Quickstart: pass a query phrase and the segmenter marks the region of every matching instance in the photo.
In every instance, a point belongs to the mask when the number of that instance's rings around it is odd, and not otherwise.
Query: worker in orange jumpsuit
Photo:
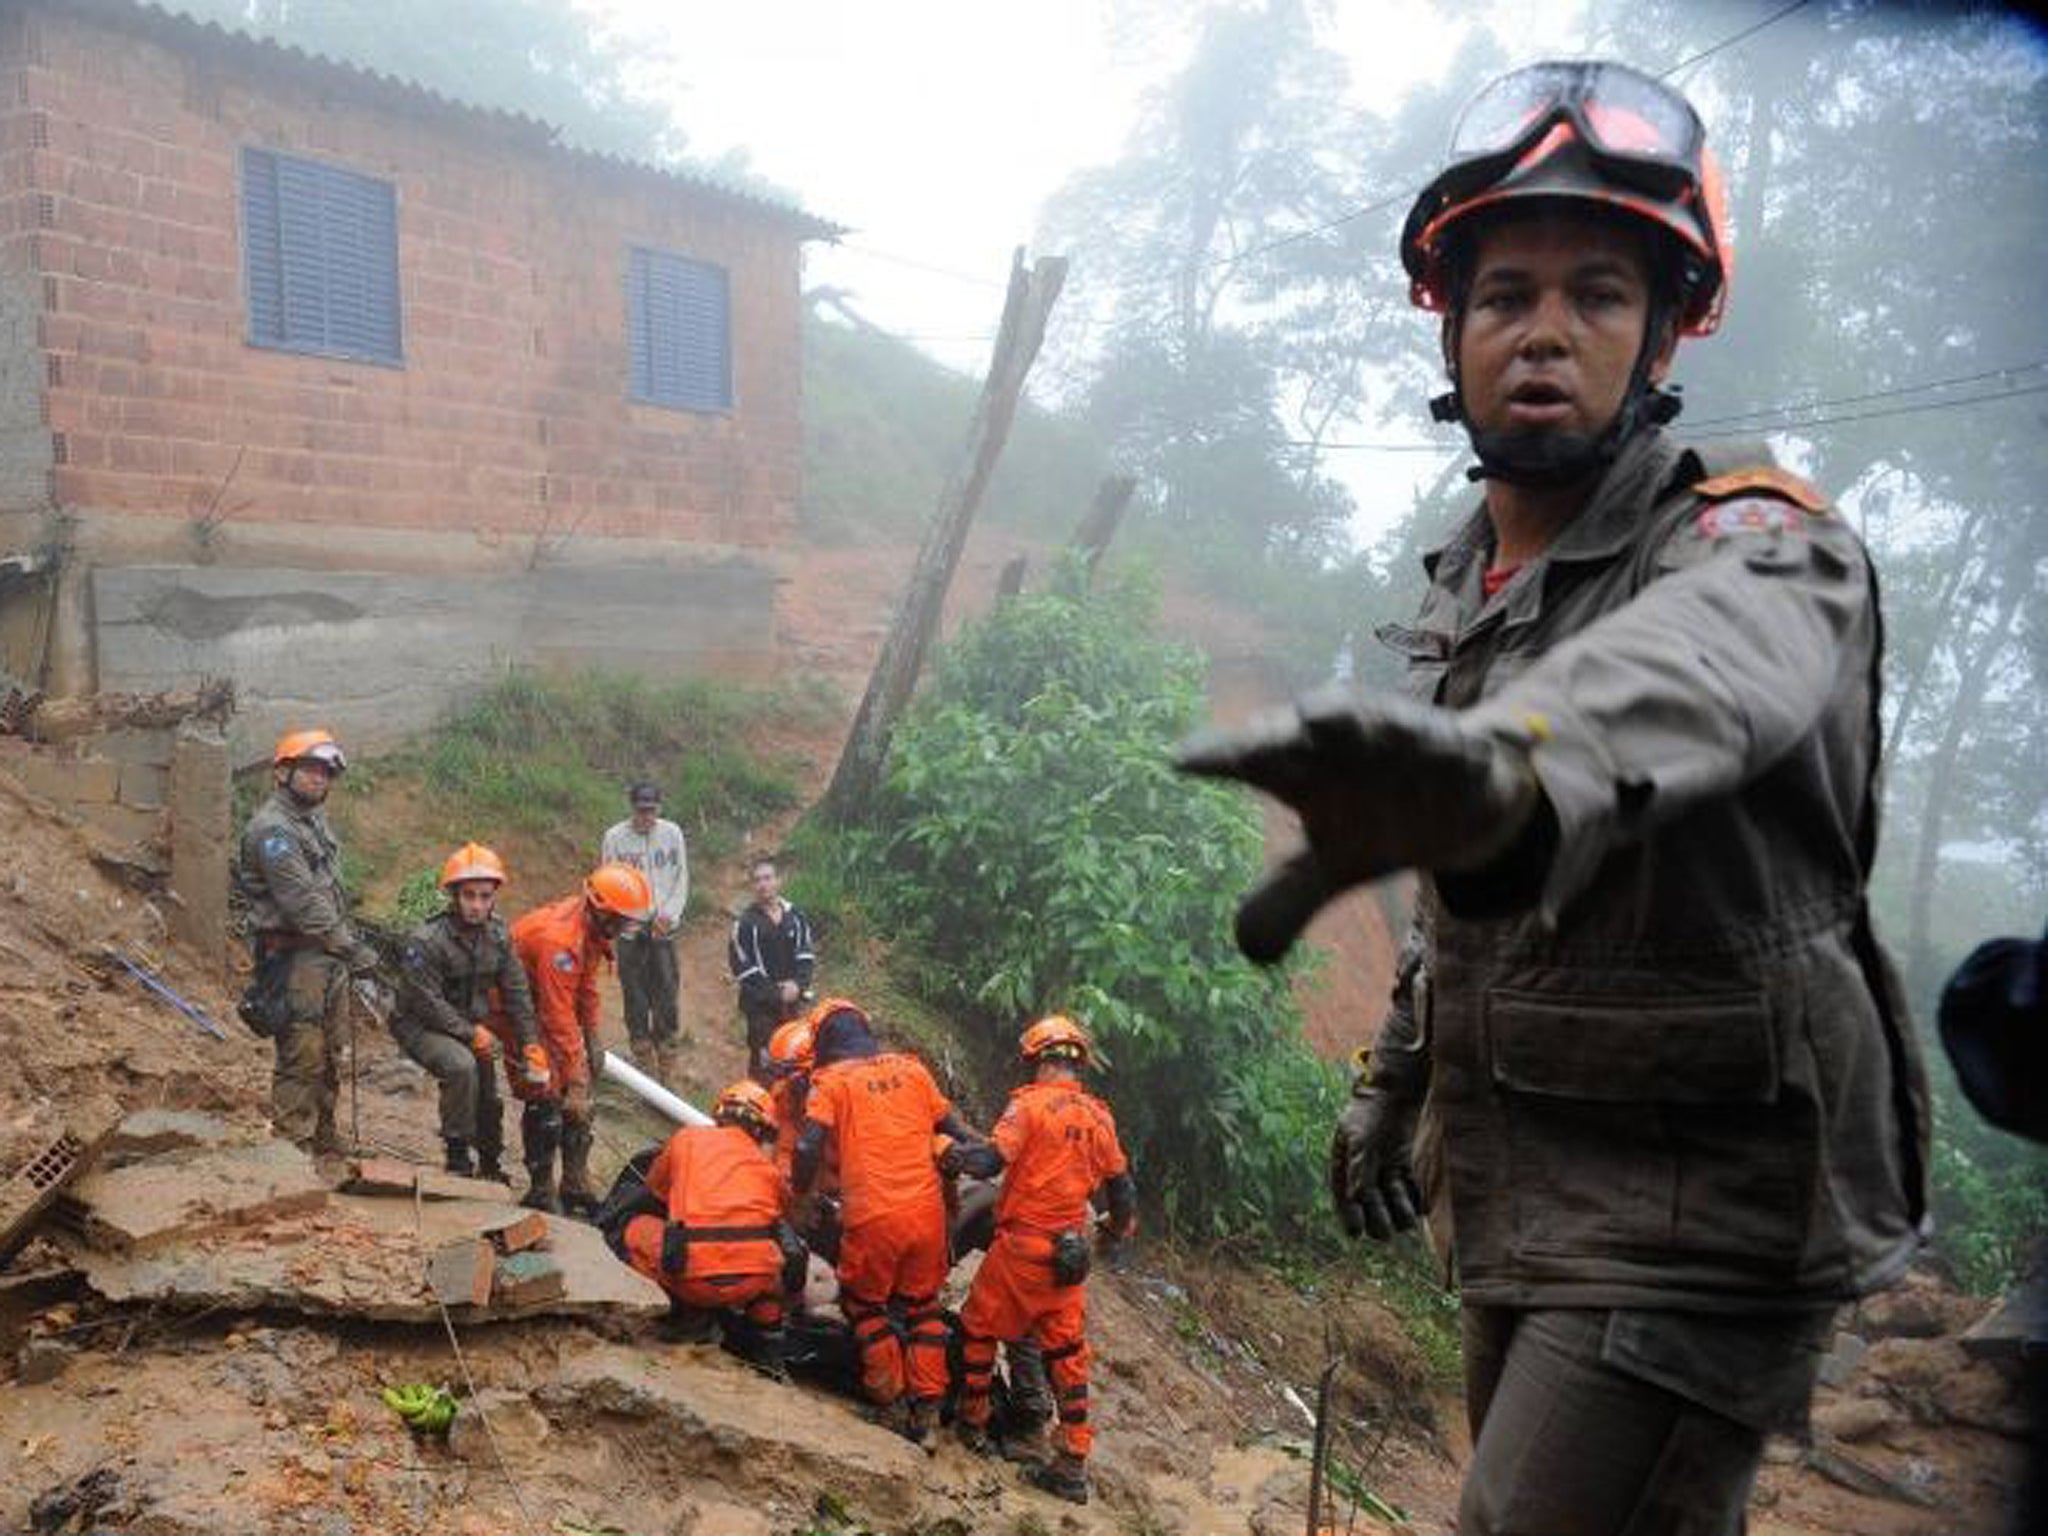
[[[720,1318],[728,1348],[776,1373],[785,1369],[784,1296],[801,1288],[807,1255],[787,1221],[791,1191],[768,1150],[776,1135],[769,1095],[758,1083],[742,1079],[720,1093],[712,1108],[713,1125],[679,1128],[646,1169],[646,1193],[665,1207],[665,1215],[634,1214],[623,1229],[624,1255],[629,1265],[663,1287],[680,1313],[709,1312]]]
[[[793,1184],[799,1195],[812,1190],[828,1157],[836,1155],[843,1206],[843,1230],[836,1269],[842,1310],[853,1331],[861,1363],[862,1386],[878,1420],[920,1444],[933,1427],[946,1388],[948,1331],[937,1297],[948,1271],[948,1233],[932,1138],[936,1129],[966,1144],[980,1139],[961,1121],[926,1067],[912,1055],[881,1051],[864,1012],[849,1004],[830,1011],[817,1025],[814,1071],[793,1161]]]
[[[1088,1415],[1091,1354],[1085,1336],[1091,1200],[1099,1186],[1107,1198],[1109,1236],[1120,1241],[1136,1230],[1135,1190],[1109,1108],[1082,1085],[1079,1073],[1093,1061],[1087,1035],[1073,1020],[1055,1014],[1030,1026],[1021,1037],[1020,1053],[1033,1079],[1015,1090],[986,1147],[957,1149],[948,1162],[978,1177],[1004,1176],[995,1214],[996,1233],[961,1312],[963,1375],[957,1423],[963,1444],[979,1454],[989,1453],[990,1381],[998,1342],[1029,1338],[1039,1344],[1056,1393],[1058,1455],[1025,1473],[1033,1484],[1073,1503],[1087,1503],[1086,1460],[1094,1439]]]
[[[593,1075],[604,1059],[597,1038],[599,1019],[598,972],[612,956],[611,941],[627,923],[645,921],[655,906],[652,888],[642,871],[617,864],[599,866],[585,880],[580,892],[521,916],[511,927],[512,943],[529,980],[541,1042],[549,1058],[550,1080],[539,1087],[514,1078],[512,1091],[522,1100],[522,1149],[530,1184],[522,1205],[588,1218],[598,1205],[589,1180],[589,1156],[594,1134]],[[561,1158],[560,1198],[556,1198],[555,1161],[558,1150]]]

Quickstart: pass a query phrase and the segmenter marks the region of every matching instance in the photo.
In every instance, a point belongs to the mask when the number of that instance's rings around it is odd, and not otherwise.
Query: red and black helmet
[[[1463,110],[1454,129],[1448,164],[1418,196],[1404,224],[1400,248],[1416,305],[1442,313],[1454,302],[1447,257],[1464,220],[1517,199],[1580,200],[1647,221],[1660,232],[1675,261],[1673,299],[1679,329],[1688,336],[1709,336],[1719,323],[1732,272],[1723,181],[1699,117],[1684,96],[1652,77],[1616,62],[1551,61],[1516,70],[1484,87]]]

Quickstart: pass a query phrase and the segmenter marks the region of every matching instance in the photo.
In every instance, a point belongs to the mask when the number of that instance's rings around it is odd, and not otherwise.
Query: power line
[[[1717,426],[1758,417],[1770,417],[1874,400],[1891,398],[2016,376],[2048,368],[2048,358],[2016,365],[1858,394],[1749,409],[1701,419],[1688,423],[1689,427]]]
[[[1745,29],[1730,36],[1659,72],[1657,78],[1667,78],[1743,41],[1804,7],[1810,0],[1793,0],[1778,11]]]
[[[1006,291],[1009,283],[989,278],[983,274],[974,274],[914,258],[841,242],[830,247],[830,249],[951,279],[968,284]]]
[[[1695,440],[1723,439],[1750,435],[1759,430],[1801,432],[1817,427],[1913,415],[2016,398],[2048,394],[2048,384],[2041,384],[1953,399],[1814,418],[1807,421],[1770,424],[1763,428],[1751,427],[1719,432],[1689,434]]]
[[[1919,402],[1911,406],[1800,419],[1806,413],[1832,407],[1894,398],[2048,370],[2048,358],[2027,363],[1865,393],[1753,408],[1681,424],[1674,433],[1684,439],[1720,439],[1774,432],[1799,432],[1811,427],[1904,415],[2048,392],[2048,385],[2023,386],[2008,390],[1985,392],[1957,399]],[[1401,453],[1464,452],[1463,443],[1412,443],[1290,440],[1285,446],[1307,449]],[[1720,432],[1702,432],[1697,429],[1741,422],[1746,424]]]

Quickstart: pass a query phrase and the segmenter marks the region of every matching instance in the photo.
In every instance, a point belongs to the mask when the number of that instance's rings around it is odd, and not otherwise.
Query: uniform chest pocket
[[[1661,1259],[1742,1257],[1745,1267],[1790,1273],[1799,1261],[1816,1144],[1814,1107],[1783,1071],[1781,1030],[1769,996],[1761,990],[1625,997],[1540,994],[1503,989],[1489,994],[1486,1005],[1486,1059],[1516,1170],[1516,1244],[1532,1252],[1611,1253]]]

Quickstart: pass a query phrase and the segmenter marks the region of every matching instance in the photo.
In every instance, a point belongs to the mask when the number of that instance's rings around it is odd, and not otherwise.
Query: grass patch
[[[448,849],[469,838],[492,844],[511,861],[520,908],[539,900],[593,862],[604,830],[626,814],[624,789],[642,778],[663,788],[663,814],[685,828],[693,871],[691,907],[700,908],[711,884],[700,873],[735,857],[748,833],[798,802],[799,782],[782,764],[775,738],[821,725],[834,706],[816,690],[749,690],[700,680],[653,681],[629,674],[594,671],[563,675],[521,669],[509,671],[415,742],[373,761],[354,764],[330,805],[343,845],[344,877],[373,913],[398,918],[435,899],[434,872]]]

